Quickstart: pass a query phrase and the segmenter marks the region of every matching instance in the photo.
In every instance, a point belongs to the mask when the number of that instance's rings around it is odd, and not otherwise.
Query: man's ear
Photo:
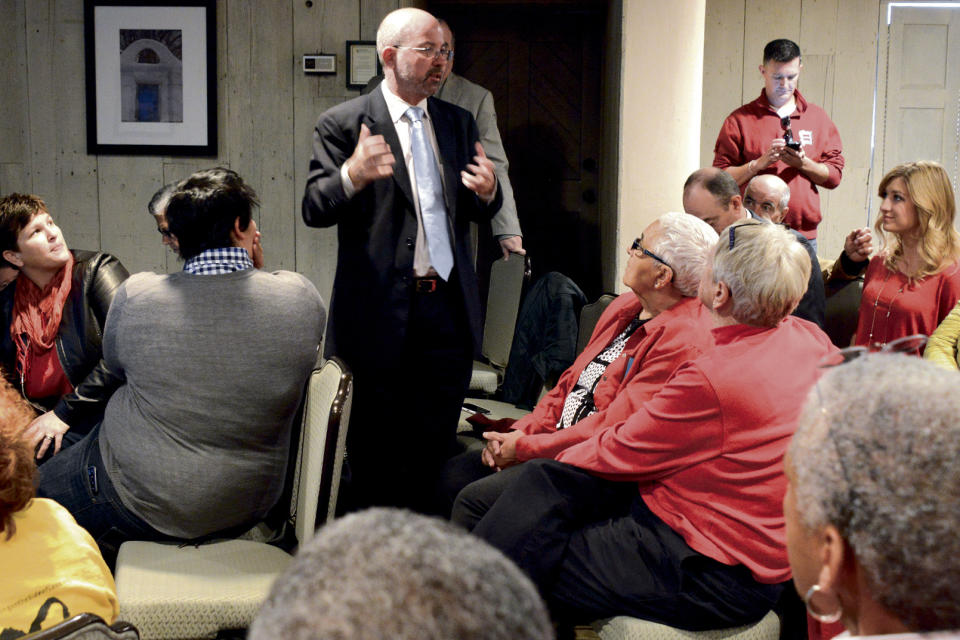
[[[389,47],[385,47],[380,55],[381,66],[385,68],[389,66],[393,66],[397,52],[397,50],[393,47],[387,46]]]
[[[240,224],[240,220],[239,216],[235,219],[233,227],[231,230],[231,240],[233,241],[234,245],[239,246],[244,238],[244,230],[241,229]],[[249,229],[249,222],[247,227]]]
[[[738,194],[731,197],[728,203],[728,208],[739,209],[743,207],[742,195]]]
[[[778,223],[782,223],[784,219],[786,219],[787,215],[789,211],[789,206],[785,207],[781,210],[780,219],[773,221]]]
[[[658,263],[659,265],[659,270],[654,283],[655,288],[662,288],[668,285],[672,281],[674,274],[673,269],[669,266]]]
[[[2,255],[5,260],[19,268],[23,268],[23,261],[20,253],[12,250],[4,250]]]

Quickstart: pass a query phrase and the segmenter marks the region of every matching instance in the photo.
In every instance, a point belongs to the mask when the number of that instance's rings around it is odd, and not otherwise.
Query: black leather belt
[[[414,282],[414,288],[415,292],[423,294],[435,293],[444,283],[442,279],[438,277],[423,277],[421,278],[416,278]]]

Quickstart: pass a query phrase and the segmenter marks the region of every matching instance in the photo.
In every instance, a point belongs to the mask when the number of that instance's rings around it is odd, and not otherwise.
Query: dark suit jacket
[[[404,341],[413,286],[413,263],[417,223],[412,187],[398,138],[381,91],[374,91],[334,107],[322,114],[314,130],[314,149],[301,212],[307,226],[338,226],[338,258],[325,353],[341,356],[356,370],[396,363]],[[481,336],[479,295],[470,244],[469,221],[489,220],[501,207],[502,197],[499,186],[494,201],[488,206],[461,183],[460,173],[475,155],[474,144],[479,138],[476,123],[468,111],[430,97],[427,106],[438,144],[444,180],[444,193],[458,281],[475,349],[479,350]],[[341,185],[340,168],[357,146],[361,122],[367,125],[373,135],[383,135],[395,155],[394,174],[390,179],[376,180],[348,200]]]

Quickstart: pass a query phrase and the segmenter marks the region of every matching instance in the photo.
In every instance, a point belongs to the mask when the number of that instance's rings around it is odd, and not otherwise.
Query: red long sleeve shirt
[[[638,481],[640,494],[649,508],[699,552],[727,565],[744,564],[760,583],[778,583],[790,578],[782,503],[786,482],[781,462],[808,391],[820,375],[819,362],[835,349],[826,335],[813,323],[790,316],[772,329],[738,325],[714,328],[715,348],[681,367],[661,390],[623,423],[600,431],[588,440],[562,452],[557,459],[616,481]]]
[[[608,306],[598,322],[588,344],[572,365],[563,374],[554,388],[539,402],[532,413],[519,420],[513,427],[525,433],[516,443],[517,458],[522,461],[538,458],[551,458],[566,448],[589,438],[598,430],[621,422],[641,408],[684,362],[697,357],[712,347],[714,323],[710,314],[696,298],[686,298],[647,321],[629,338],[620,356],[609,364],[594,391],[594,403],[598,411],[565,429],[556,429],[567,396],[574,388],[582,372],[642,310],[642,305],[634,293],[630,292],[621,295]]]

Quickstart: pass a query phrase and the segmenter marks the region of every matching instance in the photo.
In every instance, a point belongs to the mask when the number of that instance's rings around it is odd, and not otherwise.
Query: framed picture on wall
[[[141,1],[85,0],[84,13],[87,126],[87,154],[113,154],[211,156],[217,154],[216,62],[216,0]]]
[[[377,53],[375,41],[346,41],[347,61],[347,89],[363,89],[371,78],[382,73],[382,68]]]

